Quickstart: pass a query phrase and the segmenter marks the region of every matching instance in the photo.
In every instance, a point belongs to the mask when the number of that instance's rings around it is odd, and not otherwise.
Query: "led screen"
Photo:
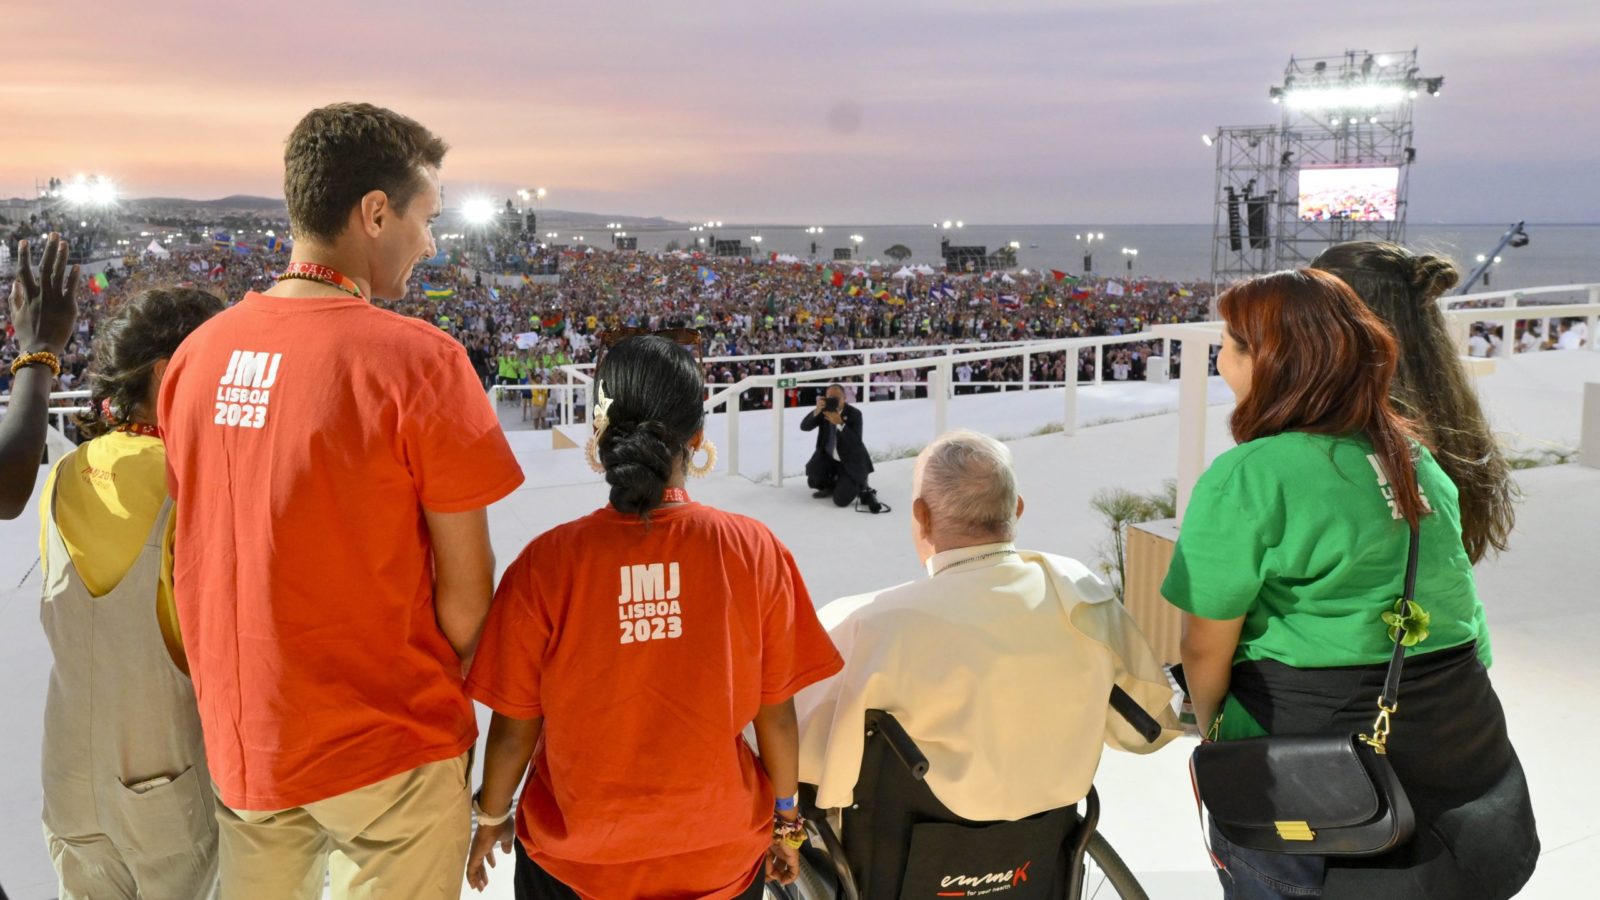
[[[1302,221],[1324,221],[1340,219],[1359,221],[1394,221],[1397,216],[1399,169],[1394,167],[1368,168],[1339,167],[1335,168],[1304,168],[1299,171],[1298,211]]]

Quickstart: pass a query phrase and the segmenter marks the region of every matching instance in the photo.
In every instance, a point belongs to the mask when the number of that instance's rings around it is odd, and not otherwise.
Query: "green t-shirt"
[[[1162,593],[1175,606],[1201,617],[1222,620],[1245,617],[1234,661],[1272,659],[1303,669],[1386,663],[1393,649],[1380,615],[1391,609],[1403,590],[1410,531],[1388,499],[1386,484],[1366,438],[1289,432],[1240,445],[1219,457],[1198,481],[1188,506]],[[1457,489],[1424,448],[1417,467],[1420,488],[1433,513],[1422,519],[1416,600],[1431,617],[1428,638],[1409,653],[1428,653],[1476,641],[1484,665],[1491,663],[1490,643],[1469,560],[1462,543]],[[1223,738],[1262,733],[1230,697],[1224,708]]]

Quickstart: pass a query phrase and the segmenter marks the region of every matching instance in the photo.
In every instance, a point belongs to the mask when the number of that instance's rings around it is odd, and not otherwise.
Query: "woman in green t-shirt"
[[[1399,351],[1391,333],[1341,280],[1323,271],[1304,269],[1260,277],[1231,288],[1218,300],[1226,327],[1218,369],[1239,400],[1230,424],[1238,446],[1217,459],[1194,487],[1163,594],[1187,613],[1181,655],[1197,717],[1221,741],[1265,734],[1352,733],[1369,729],[1393,641],[1384,618],[1402,592],[1411,526],[1421,531],[1416,601],[1425,613],[1404,625],[1419,640],[1409,653],[1389,747],[1390,759],[1415,809],[1418,831],[1408,844],[1384,857],[1354,858],[1259,853],[1230,846],[1213,828],[1211,838],[1227,898],[1314,896],[1508,898],[1525,883],[1537,858],[1538,844],[1524,778],[1506,734],[1503,712],[1486,675],[1491,658],[1483,612],[1463,541],[1457,490],[1388,397]]]

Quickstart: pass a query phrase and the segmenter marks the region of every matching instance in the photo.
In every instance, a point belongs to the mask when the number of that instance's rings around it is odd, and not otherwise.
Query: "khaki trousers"
[[[186,851],[160,858],[151,858],[119,848],[106,835],[93,835],[80,838],[62,838],[45,827],[44,831],[52,862],[58,874],[60,900],[193,900],[214,897],[218,867],[215,840],[202,841]],[[6,895],[0,889],[0,900]]]
[[[270,812],[233,810],[218,801],[221,900],[321,900],[325,874],[330,879],[332,900],[379,898],[460,898],[470,837],[469,757],[465,755],[429,764],[369,786],[294,809]]]

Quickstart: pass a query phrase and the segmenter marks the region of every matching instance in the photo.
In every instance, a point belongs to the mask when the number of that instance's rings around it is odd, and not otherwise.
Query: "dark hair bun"
[[[626,513],[647,514],[661,505],[664,491],[671,477],[675,454],[670,430],[662,423],[653,421],[635,422],[613,420],[608,422],[600,437],[598,451],[609,484],[611,504],[618,510]]]
[[[1430,254],[1416,256],[1412,262],[1411,283],[1413,294],[1425,301],[1434,301],[1460,282],[1460,273],[1450,259]]]

